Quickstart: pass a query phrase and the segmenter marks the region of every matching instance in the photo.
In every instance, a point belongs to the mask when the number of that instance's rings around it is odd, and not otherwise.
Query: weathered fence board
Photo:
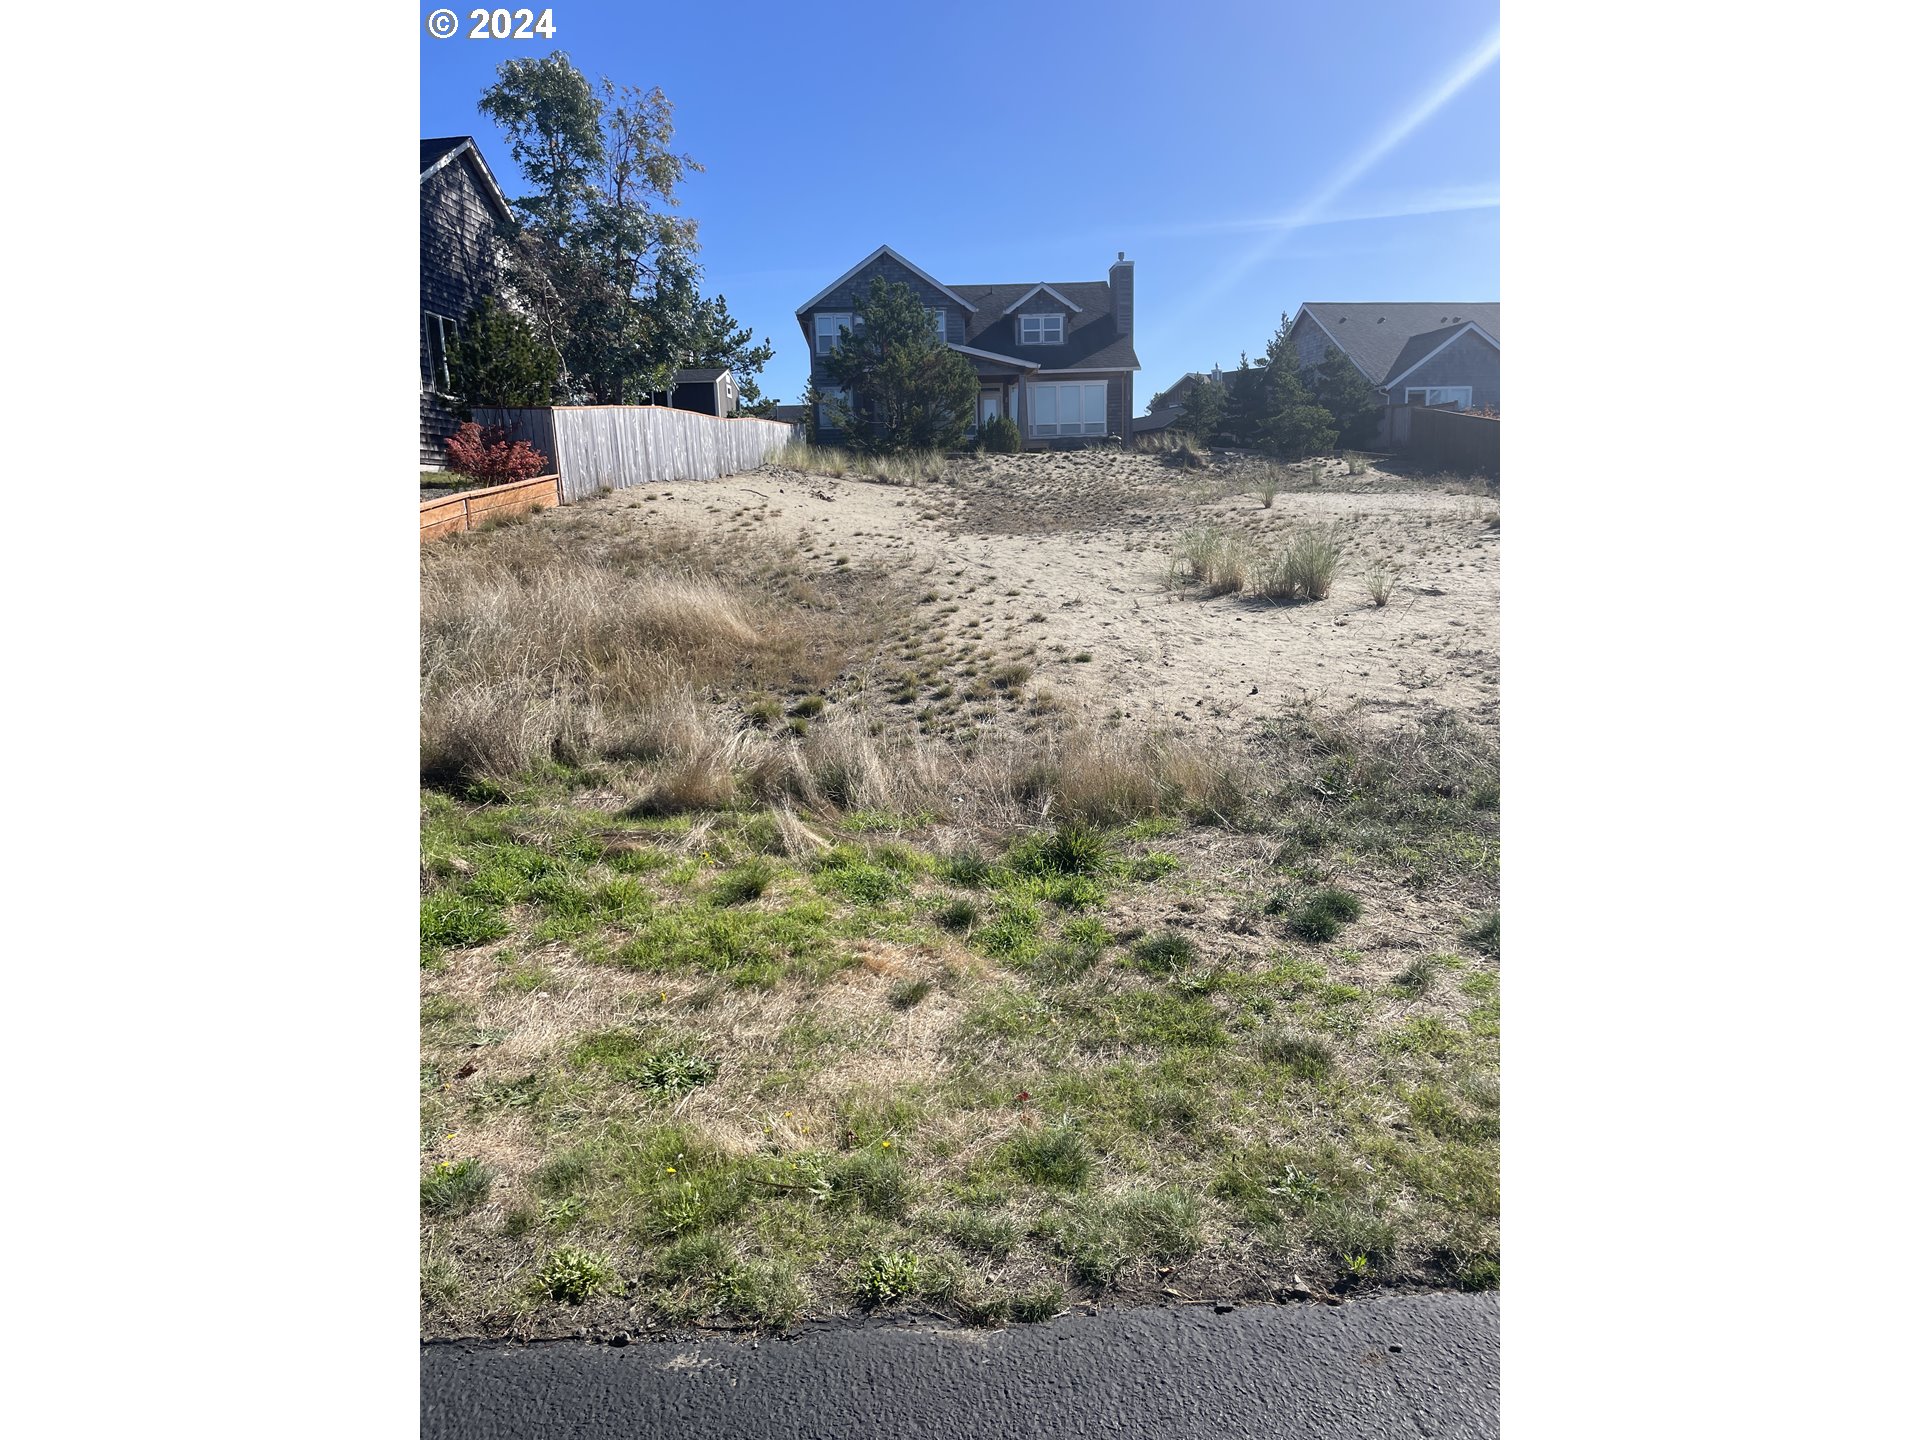
[[[1423,468],[1452,471],[1466,475],[1500,476],[1499,419],[1441,408],[1407,405],[1386,406],[1379,441],[1383,448],[1403,452]]]
[[[476,410],[473,417],[482,424],[504,425],[550,457],[558,474],[561,501],[574,502],[608,489],[716,478],[752,469],[798,435],[795,425],[746,417],[722,418],[663,407],[598,406],[543,409]]]
[[[558,475],[549,474],[517,482],[456,493],[420,502],[420,537],[423,541],[466,531],[489,519],[496,519],[557,505],[560,501]]]

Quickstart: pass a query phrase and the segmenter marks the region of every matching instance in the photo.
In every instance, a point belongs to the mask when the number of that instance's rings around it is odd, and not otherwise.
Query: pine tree
[[[559,358],[549,346],[542,344],[527,321],[486,296],[471,311],[447,354],[453,392],[461,397],[464,413],[469,414],[474,407],[539,407],[553,404],[559,375]]]
[[[1223,412],[1216,430],[1216,437],[1240,448],[1253,448],[1258,442],[1258,425],[1265,412],[1262,392],[1263,372],[1250,364],[1246,353],[1242,352],[1238,366],[1232,375],[1224,401]]]
[[[1297,350],[1284,328],[1274,333],[1259,364],[1260,411],[1254,425],[1256,447],[1284,458],[1298,458],[1326,451],[1334,447],[1338,432],[1332,414],[1315,403],[1303,380]]]
[[[1177,419],[1168,427],[1189,434],[1200,444],[1210,443],[1220,431],[1227,403],[1222,385],[1207,377],[1201,377],[1190,387]]]
[[[1311,384],[1315,402],[1330,412],[1338,432],[1338,444],[1363,449],[1372,445],[1378,429],[1381,401],[1372,385],[1345,354],[1336,349],[1312,369]]]
[[[861,453],[891,453],[905,450],[946,449],[961,443],[979,391],[979,378],[964,358],[934,337],[927,308],[909,286],[874,277],[866,296],[854,303],[855,325],[821,366],[832,383],[851,393],[852,404],[829,403],[837,422],[847,435],[849,448]]]

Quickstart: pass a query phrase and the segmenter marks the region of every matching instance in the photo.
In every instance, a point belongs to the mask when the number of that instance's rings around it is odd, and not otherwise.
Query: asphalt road
[[[1289,1439],[1498,1436],[1499,1366],[1498,1295],[1377,1296],[1346,1304],[1116,1310],[987,1332],[922,1325],[867,1324],[807,1329],[791,1340],[706,1339],[613,1346],[568,1341],[519,1346],[473,1342],[430,1343],[422,1348],[422,1440],[504,1440],[521,1437],[641,1440],[847,1440],[867,1436],[925,1440],[1022,1440],[1026,1437],[1140,1437],[1144,1440],[1285,1436]]]

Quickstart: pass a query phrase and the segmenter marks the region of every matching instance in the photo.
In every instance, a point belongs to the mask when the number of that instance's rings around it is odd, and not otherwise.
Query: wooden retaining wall
[[[475,409],[474,420],[484,425],[503,425],[550,457],[558,474],[560,502],[570,503],[607,490],[722,477],[754,468],[799,435],[798,426],[750,417],[718,417],[660,406],[582,406],[545,409]]]
[[[460,492],[420,503],[420,537],[423,541],[476,528],[487,519],[501,519],[560,504],[558,475],[549,474],[517,482]]]

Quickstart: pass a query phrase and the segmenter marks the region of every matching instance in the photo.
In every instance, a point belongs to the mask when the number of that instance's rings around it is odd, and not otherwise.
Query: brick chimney
[[[1110,267],[1109,276],[1113,299],[1113,313],[1119,336],[1130,336],[1133,332],[1134,308],[1133,262],[1127,260],[1123,251],[1119,251],[1117,261]]]

